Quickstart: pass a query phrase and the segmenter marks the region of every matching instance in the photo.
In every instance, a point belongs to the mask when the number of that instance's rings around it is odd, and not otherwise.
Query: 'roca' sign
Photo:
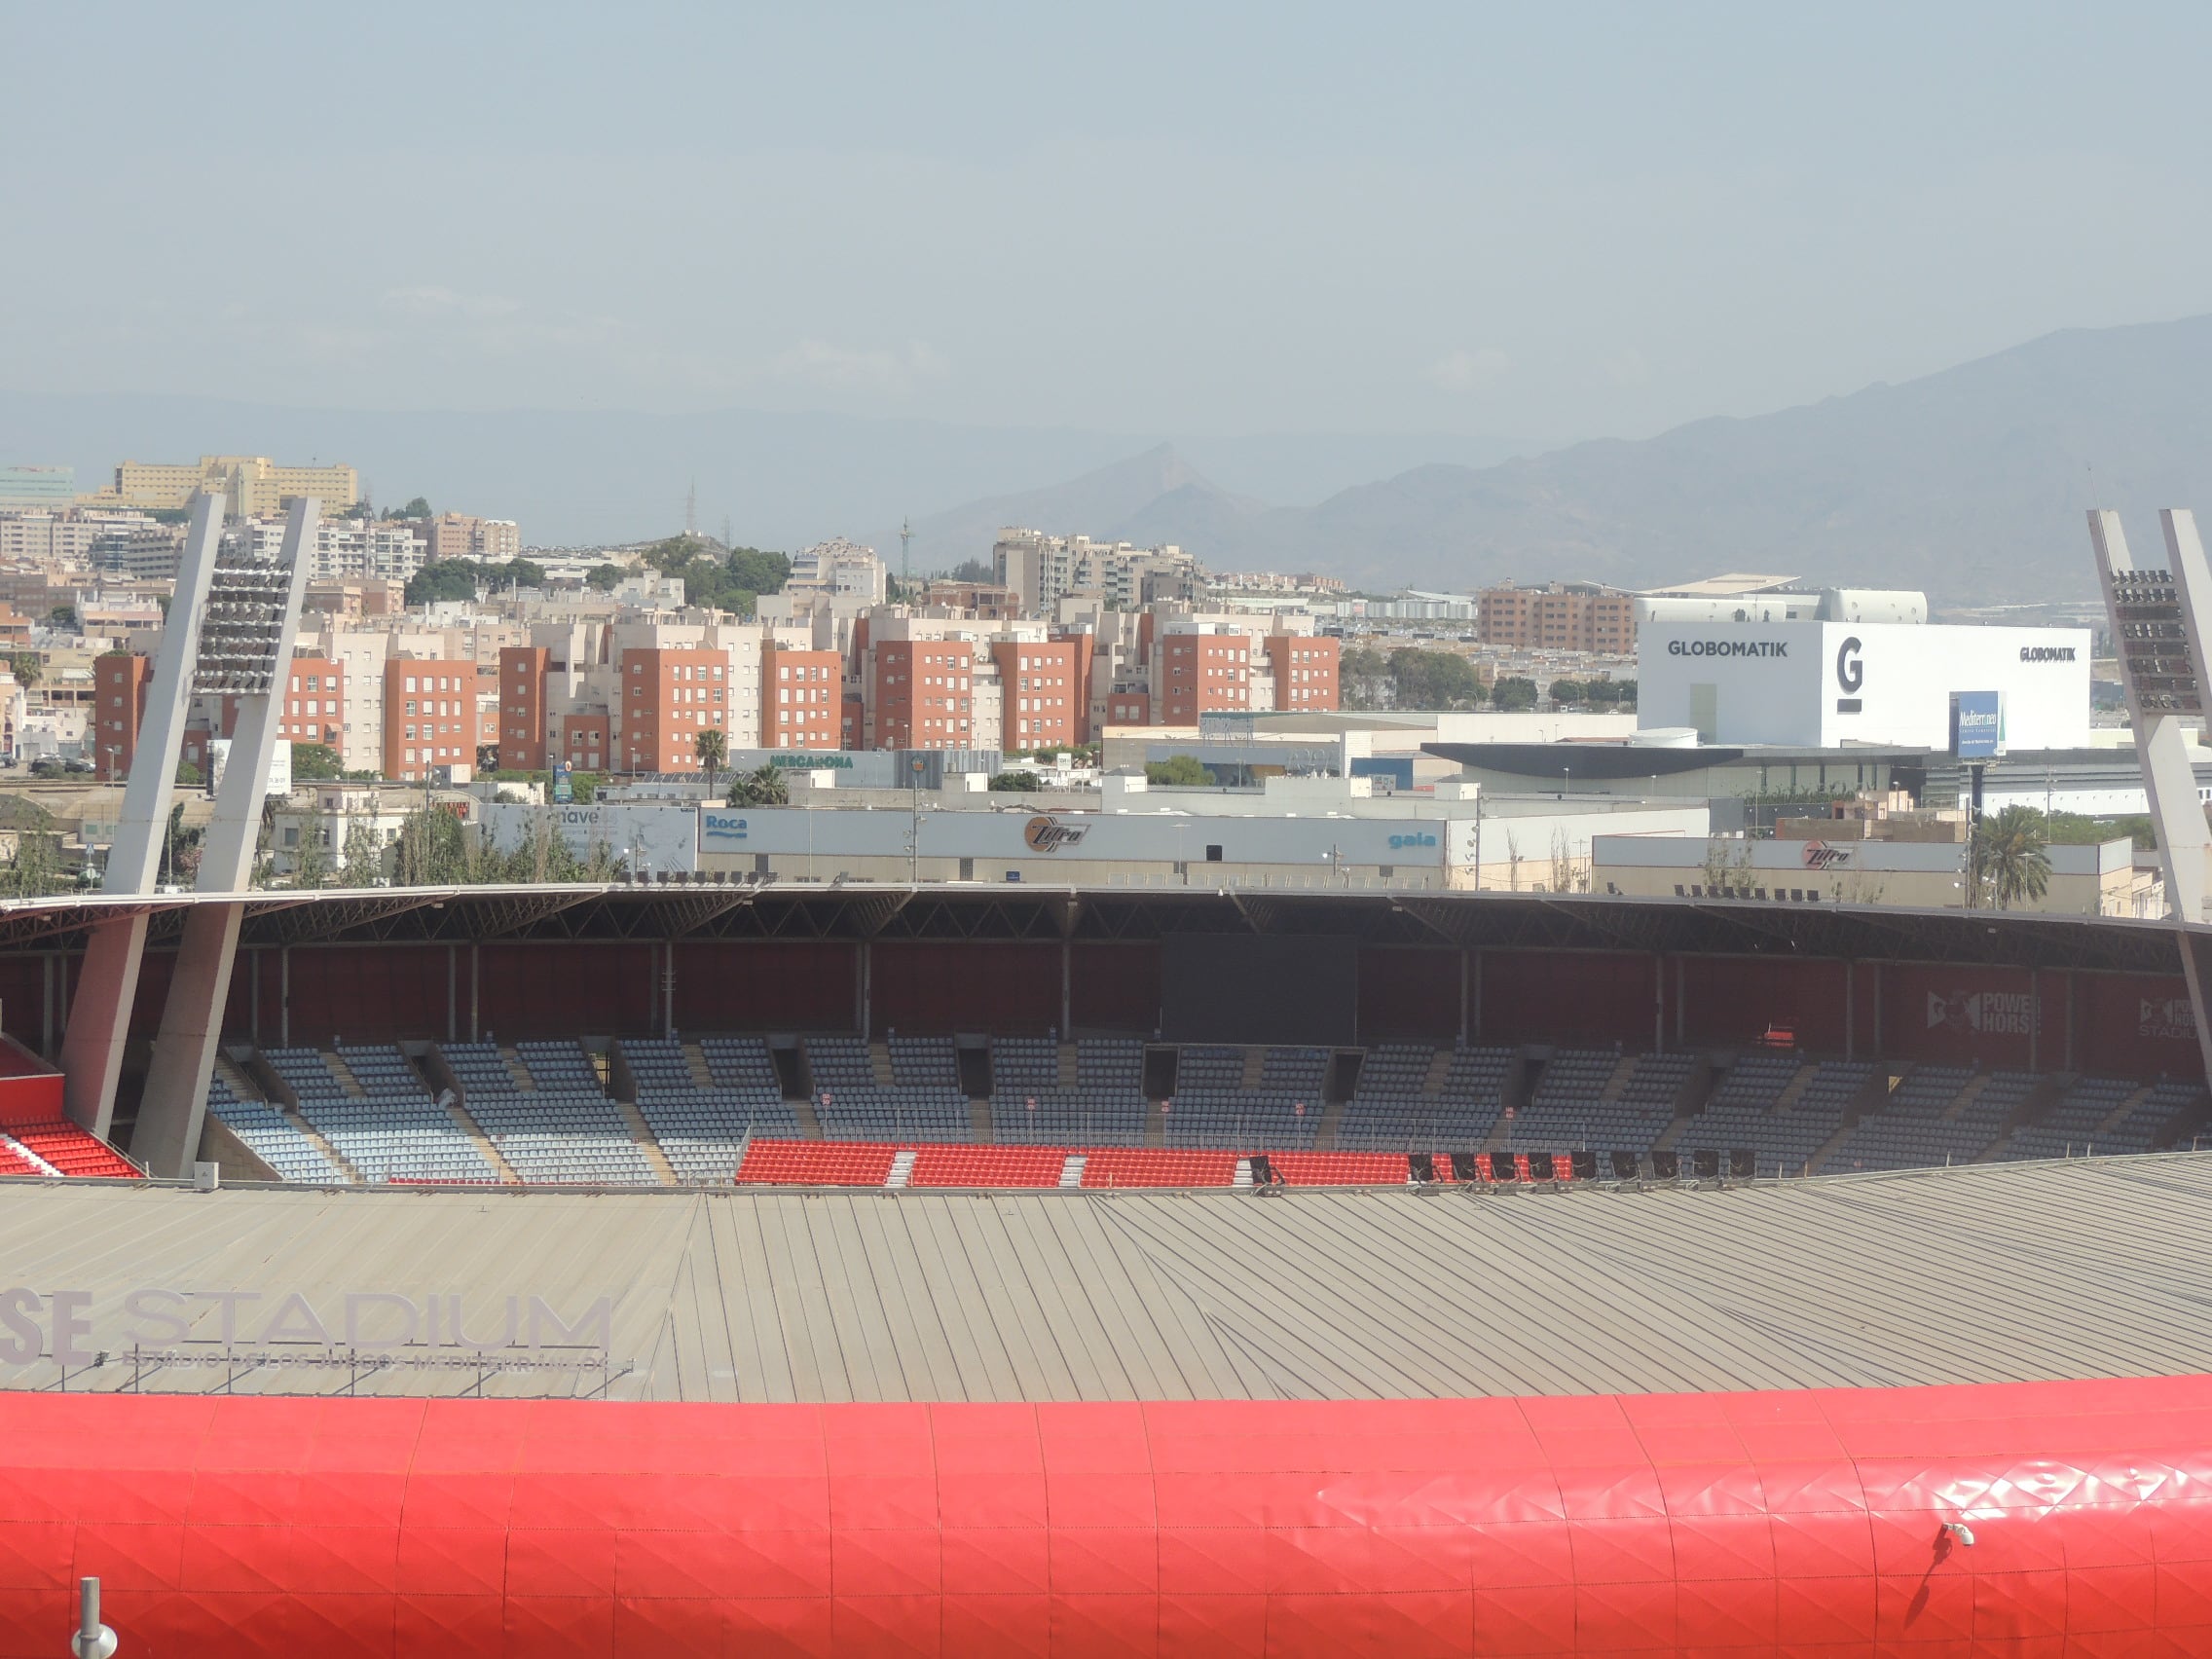
[[[1052,854],[1064,848],[1072,848],[1080,844],[1088,833],[1088,826],[1064,824],[1050,814],[1040,814],[1029,819],[1024,828],[1023,835],[1026,846],[1034,853]]]

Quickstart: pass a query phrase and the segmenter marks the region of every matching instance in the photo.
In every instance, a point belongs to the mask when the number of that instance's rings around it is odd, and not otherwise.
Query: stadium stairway
[[[1449,1046],[1439,1046],[1435,1051],[1420,1088],[1422,1098],[1432,1100],[1441,1096],[1451,1072],[1456,1050]]]
[[[337,1080],[343,1091],[351,1098],[365,1101],[370,1098],[369,1092],[334,1045],[323,1051],[323,1062]]]
[[[674,1187],[681,1184],[673,1165],[634,1101],[621,1099],[617,1094],[613,1101],[633,1142],[663,1186]]]
[[[1318,1152],[1334,1152],[1338,1128],[1350,1102],[1346,1099],[1325,1101],[1313,1135],[1313,1151]]]
[[[521,1178],[474,1118],[469,1114],[458,1090],[455,1097],[448,1105],[447,1111],[455,1125],[475,1147],[478,1153],[497,1172],[501,1184],[521,1185]]]
[[[1642,1056],[1637,1053],[1624,1053],[1618,1059],[1598,1095],[1599,1103],[1607,1104],[1619,1101],[1629,1085]]]
[[[1794,1107],[1811,1086],[1818,1071],[1818,1066],[1811,1063],[1800,1064],[1794,1075],[1776,1098],[1773,1110],[1778,1114],[1787,1113]]]
[[[1964,1116],[1988,1086],[1993,1073],[1977,1069],[1944,1110],[1937,1115],[1940,1121],[1955,1121]]]
[[[293,1127],[339,1171],[348,1182],[358,1185],[367,1184],[361,1172],[302,1111],[297,1091],[259,1050],[250,1050],[234,1056],[234,1068],[254,1086],[253,1094],[278,1109]]]
[[[2019,1130],[2041,1122],[2064,1100],[2082,1075],[2076,1072],[2055,1072],[2042,1075],[1995,1138],[1973,1161],[1979,1162],[2001,1161]]]
[[[1827,1161],[1845,1146],[1857,1125],[1865,1118],[1887,1109],[1892,1095],[1910,1068],[1894,1072],[1884,1065],[1877,1064],[1865,1081],[1844,1107],[1839,1127],[1808,1160],[1809,1172],[1815,1174],[1838,1172],[1826,1169]]]
[[[681,1046],[684,1063],[695,1087],[705,1092],[712,1092],[719,1086],[706,1059],[704,1051],[696,1041],[685,1041]]]
[[[2096,1125],[2096,1133],[2103,1133],[2116,1129],[2131,1116],[2153,1093],[2157,1086],[2154,1084],[2144,1084],[2129,1093],[2104,1118]]]
[[[422,1052],[414,1057],[416,1068],[424,1078],[434,1098],[450,1089],[452,1096],[445,1109],[455,1127],[473,1145],[477,1153],[496,1172],[501,1184],[521,1185],[521,1178],[498,1150],[494,1141],[466,1107],[466,1087],[437,1043],[425,1044]],[[498,1051],[511,1074],[517,1062],[508,1057],[510,1051]]]
[[[1166,1120],[1163,1111],[1164,1102],[1158,1099],[1148,1101],[1142,1143],[1145,1148],[1164,1148]]]

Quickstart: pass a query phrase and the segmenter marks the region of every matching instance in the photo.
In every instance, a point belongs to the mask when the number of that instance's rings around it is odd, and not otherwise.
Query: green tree
[[[710,797],[714,793],[717,776],[727,758],[727,739],[722,729],[710,727],[699,730],[694,739],[695,755],[705,772],[706,793]]]
[[[994,792],[1009,793],[1031,793],[1041,790],[1045,787],[1037,772],[1025,769],[1003,770],[990,780],[989,789]]]
[[[337,751],[324,744],[295,742],[292,748],[292,774],[297,781],[328,781],[342,778],[344,771],[342,757]]]
[[[43,659],[35,652],[23,651],[13,653],[9,659],[10,671],[19,685],[27,689],[37,685],[43,678]]]
[[[399,508],[387,510],[386,518],[414,519],[426,519],[434,516],[427,499],[418,495]]]
[[[1388,663],[1382,653],[1375,647],[1362,645],[1345,651],[1340,660],[1340,684],[1345,707],[1354,710],[1373,710],[1384,705],[1389,679]]]
[[[197,764],[189,760],[179,760],[174,779],[175,785],[181,787],[200,787],[204,781],[203,771]]]
[[[782,770],[771,764],[765,763],[755,771],[735,775],[725,801],[731,806],[749,808],[785,805],[789,803],[789,787]]]
[[[405,602],[411,607],[443,602],[467,602],[475,599],[482,568],[466,560],[447,559],[426,563],[409,578],[405,590]]]
[[[159,878],[166,883],[190,883],[197,876],[203,840],[203,830],[184,827],[184,804],[178,801],[172,807],[165,829]]]
[[[1498,679],[1492,687],[1491,698],[1493,707],[1501,711],[1526,711],[1535,709],[1538,699],[1536,685],[1532,680],[1523,676],[1506,676]]]
[[[611,563],[603,563],[589,570],[585,579],[590,586],[601,592],[610,592],[624,580],[630,572],[622,567]]]
[[[1554,705],[1560,707],[1590,701],[1590,688],[1575,681],[1564,678],[1553,681],[1549,687],[1549,696]]]
[[[1169,787],[1208,787],[1214,782],[1213,777],[1196,756],[1188,754],[1176,754],[1165,760],[1145,763],[1145,774],[1150,784]]]
[[[1441,710],[1473,707],[1482,701],[1481,683],[1473,664],[1455,652],[1407,647],[1391,652],[1387,663],[1396,706],[1403,709]]]
[[[503,564],[485,567],[484,575],[495,587],[543,587],[546,582],[546,573],[542,566],[535,562],[518,557]]]
[[[365,818],[354,818],[349,823],[344,845],[343,884],[349,888],[369,888],[384,876],[384,850],[372,822]]]
[[[439,886],[464,883],[468,878],[470,862],[464,828],[455,814],[435,807],[411,812],[402,824],[394,848],[393,882],[400,886]]]
[[[11,898],[38,898],[57,893],[72,885],[62,868],[58,836],[51,831],[26,830],[18,832],[15,857],[0,873],[0,892]]]
[[[1972,886],[2001,910],[2024,902],[2040,901],[2046,895],[2051,871],[2042,812],[2016,803],[1974,825],[1971,845]]]
[[[78,629],[77,613],[73,606],[63,605],[53,608],[50,611],[48,620],[51,625],[56,628],[74,631]]]
[[[319,817],[309,817],[301,827],[298,843],[294,851],[293,887],[305,889],[318,889],[326,885],[335,868],[328,833]]]
[[[779,591],[790,577],[790,559],[785,554],[747,547],[731,549],[726,561],[727,577],[734,586],[757,593]]]
[[[952,581],[966,583],[991,584],[996,582],[996,573],[991,562],[980,558],[970,558],[955,565],[946,574]]]

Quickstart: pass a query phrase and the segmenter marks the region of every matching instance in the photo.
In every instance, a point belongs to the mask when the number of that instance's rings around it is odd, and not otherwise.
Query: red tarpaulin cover
[[[2191,1655],[2212,1654],[2212,1378],[1962,1387],[1419,1402],[802,1406],[0,1394],[0,1654],[51,1659],[67,1648],[76,1575],[97,1573],[125,1655],[1068,1655],[1790,1654]]]

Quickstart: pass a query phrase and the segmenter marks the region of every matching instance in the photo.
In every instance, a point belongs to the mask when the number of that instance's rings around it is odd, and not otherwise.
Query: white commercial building
[[[2001,700],[2003,742],[2014,750],[2084,749],[2090,742],[2090,635],[2084,630],[1802,620],[1779,622],[1651,622],[1641,631],[1638,650],[1639,719],[1641,728],[1691,728],[1702,743],[1838,749],[1855,743],[1948,749],[1952,694],[1995,691]]]

